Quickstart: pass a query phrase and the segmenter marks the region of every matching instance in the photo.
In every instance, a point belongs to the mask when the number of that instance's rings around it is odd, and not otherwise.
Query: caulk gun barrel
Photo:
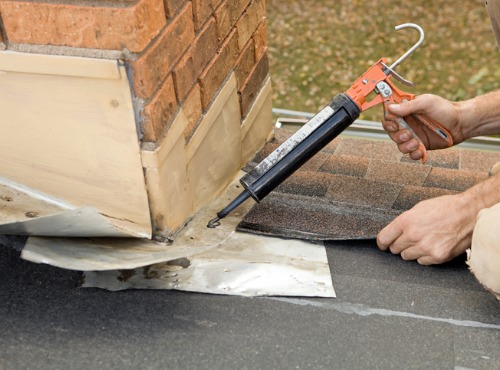
[[[328,105],[307,123],[313,123],[314,129],[310,131],[311,126],[302,128],[240,180],[245,190],[221,211],[217,213],[217,217],[208,222],[208,227],[216,227],[220,220],[251,196],[259,202],[274,189],[350,125],[360,115],[360,109],[347,94],[337,94]]]
[[[337,136],[353,123],[360,113],[359,107],[345,94],[339,94],[334,97],[329,105],[332,109],[332,114],[317,128],[305,138],[282,158],[275,163],[268,169],[264,171],[253,171],[239,180],[242,184],[249,192],[254,199],[259,202],[261,200],[274,189]]]

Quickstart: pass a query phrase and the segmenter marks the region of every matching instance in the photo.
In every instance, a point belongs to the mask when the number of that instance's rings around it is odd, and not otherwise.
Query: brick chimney
[[[265,0],[80,0],[14,1],[0,0],[0,53],[16,53],[28,56],[55,55],[69,59],[84,58],[114,61],[125,70],[136,128],[153,232],[157,236],[172,237],[194,213],[214,198],[258,149],[263,146],[271,132],[271,91],[268,67],[266,33]]]

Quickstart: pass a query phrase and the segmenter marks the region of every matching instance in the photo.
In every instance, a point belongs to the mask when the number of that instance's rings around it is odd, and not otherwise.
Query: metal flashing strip
[[[169,261],[131,270],[101,271],[89,271],[85,273],[84,287],[96,287],[110,290],[135,289],[168,289],[229,295],[258,296],[295,296],[336,297],[333,286],[324,244],[255,235],[235,232],[235,227],[254,202],[246,202],[226,218],[219,228],[211,229],[206,227],[207,222],[222,205],[241,191],[241,186],[235,180],[221,196],[197,214],[169,247],[180,248],[187,246],[191,248],[206,248],[204,252],[173,261]]]

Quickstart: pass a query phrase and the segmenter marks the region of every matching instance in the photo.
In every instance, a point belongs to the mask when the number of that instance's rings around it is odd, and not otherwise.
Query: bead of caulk
[[[214,219],[210,220],[208,224],[207,225],[208,228],[217,228],[215,227],[220,226],[220,217],[215,217]]]

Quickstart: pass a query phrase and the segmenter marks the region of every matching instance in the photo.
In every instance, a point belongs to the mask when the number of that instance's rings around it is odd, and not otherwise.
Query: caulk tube
[[[245,188],[258,203],[268,194],[341,133],[357,119],[361,111],[351,98],[344,94],[338,94],[332,100],[328,106],[322,110],[329,108],[333,111],[331,115],[313,131],[305,137],[283,156],[273,163],[273,156],[279,155],[288,141],[284,143],[259,164],[253,171],[243,177],[240,181]],[[262,171],[261,163],[266,163],[267,170]]]
[[[355,121],[361,112],[359,108],[350,97],[344,94],[337,94],[331,102],[281,145],[251,171],[240,180],[245,190],[226,207],[217,213],[217,217],[209,222],[208,227],[217,227],[220,219],[226,216],[251,196],[258,202],[260,201],[287,178]]]

